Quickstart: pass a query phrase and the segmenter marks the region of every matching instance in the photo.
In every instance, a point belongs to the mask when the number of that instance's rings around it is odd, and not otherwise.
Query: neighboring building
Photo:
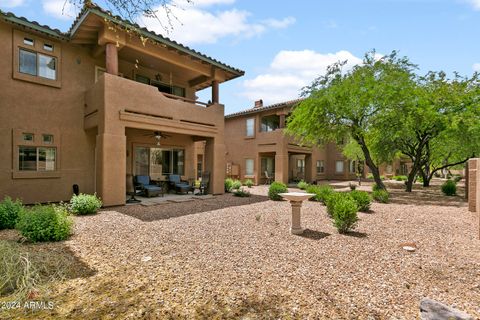
[[[227,174],[241,179],[252,179],[258,184],[264,183],[268,176],[283,183],[302,180],[309,182],[320,180],[346,180],[355,178],[355,161],[347,160],[342,154],[340,149],[333,143],[327,143],[323,148],[302,146],[289,136],[284,135],[285,122],[292,109],[301,100],[295,100],[263,107],[263,103],[260,99],[255,104],[254,108],[225,116],[225,135],[227,170]]]
[[[97,192],[106,206],[125,204],[127,182],[132,175],[148,174],[161,180],[170,173],[179,173],[185,179],[197,179],[199,169],[211,172],[210,192],[223,194],[225,173],[224,106],[219,103],[219,83],[241,76],[243,72],[166,38],[143,29],[133,32],[131,24],[94,6],[82,10],[67,34],[0,10],[1,67],[0,80],[0,144],[2,151],[0,158],[0,195],[21,198],[27,203],[68,200],[72,193],[72,185],[78,184],[81,192],[90,193]],[[196,90],[212,87],[211,103],[196,102]]]

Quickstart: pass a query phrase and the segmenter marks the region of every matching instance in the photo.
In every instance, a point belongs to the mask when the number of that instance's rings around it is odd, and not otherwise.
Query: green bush
[[[252,180],[251,179],[247,179],[244,181],[244,185],[248,187],[249,188],[251,188],[254,184]]]
[[[332,187],[328,185],[320,185],[322,186],[314,185],[310,185],[306,188],[306,192],[315,194],[315,195],[312,199],[316,201],[323,202],[321,203],[325,204],[326,198],[331,195],[334,191],[333,187]]]
[[[344,194],[344,196],[335,197],[335,201],[332,206],[332,210],[333,224],[337,229],[339,233],[345,233],[355,228],[358,220],[357,212],[358,210],[357,204],[353,198],[347,194]]]
[[[351,197],[354,199],[357,205],[359,211],[364,212],[368,212],[370,208],[371,202],[371,198],[369,194],[367,193],[368,192],[355,190],[350,192]]]
[[[398,176],[393,176],[392,179],[398,181],[407,181],[408,177],[404,175],[400,175]]]
[[[13,201],[10,197],[6,196],[0,204],[0,230],[5,229],[11,229],[15,228],[15,226],[18,220],[19,213],[23,210],[23,206],[21,201],[17,199],[17,200]]]
[[[456,193],[456,188],[457,190],[456,184],[455,182],[451,180],[447,180],[446,182],[442,184],[441,189],[444,194],[448,196],[454,196]]]
[[[326,196],[325,200],[324,202],[327,208],[327,212],[330,217],[333,217],[334,207],[337,202],[344,198],[348,198],[352,200],[354,200],[353,199],[350,194],[351,193],[344,192],[340,192],[332,191],[332,193]]]
[[[357,185],[353,183],[349,183],[349,187],[351,191],[356,190],[357,186]]]
[[[423,176],[417,176],[416,179],[417,182],[422,183],[423,183],[423,179],[424,181]]]
[[[23,236],[32,242],[47,241],[58,241],[65,240],[71,233],[73,223],[65,207],[52,205],[37,205],[30,209],[21,210],[16,227]]]
[[[239,197],[250,197],[251,195],[252,194],[248,191],[242,188],[240,188],[238,189],[233,191],[233,195]]]
[[[230,192],[232,190],[233,186],[234,180],[230,178],[226,178],[224,183],[225,185],[225,192]]]
[[[297,185],[298,188],[302,190],[305,190],[309,185],[308,183],[303,180],[301,180]]]
[[[367,179],[373,179],[373,174],[370,173],[367,175]]]
[[[91,195],[79,193],[81,194],[77,195],[73,195],[70,201],[69,207],[72,213],[79,215],[83,215],[94,214],[100,209],[102,205],[102,201],[95,195]]]
[[[288,192],[287,186],[283,183],[279,182],[273,182],[270,186],[268,192],[268,197],[272,200],[277,201],[282,200],[282,197],[278,194]]]
[[[242,184],[240,180],[234,180],[232,186],[232,190],[237,190],[241,188]]]
[[[372,198],[378,202],[384,203],[388,203],[389,199],[389,194],[387,191],[383,190],[374,190],[372,193]]]

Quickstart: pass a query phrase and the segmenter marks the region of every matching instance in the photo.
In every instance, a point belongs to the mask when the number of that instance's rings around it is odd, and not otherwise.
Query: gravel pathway
[[[422,297],[428,297],[454,306],[480,319],[480,241],[478,237],[478,217],[468,211],[465,203],[459,196],[436,205],[426,201],[422,195],[411,196],[399,191],[393,193],[392,204],[372,204],[372,213],[359,213],[360,221],[356,231],[348,235],[340,235],[333,227],[324,207],[314,202],[305,202],[302,214],[302,226],[309,229],[301,236],[290,235],[290,206],[288,202],[273,202],[266,198],[266,186],[252,188],[255,197],[237,198],[227,194],[210,199],[148,207],[138,206],[119,207],[94,216],[76,217],[76,234],[65,243],[83,263],[97,271],[92,276],[70,280],[56,286],[52,295],[56,305],[55,310],[42,316],[93,319],[202,319],[242,318],[247,319],[414,319],[418,317],[418,306]],[[401,244],[414,242],[418,250],[414,252],[403,251]]]

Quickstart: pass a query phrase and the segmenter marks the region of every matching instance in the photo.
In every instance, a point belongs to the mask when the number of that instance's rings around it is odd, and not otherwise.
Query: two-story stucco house
[[[335,143],[326,143],[323,148],[300,145],[295,139],[284,134],[286,120],[292,109],[301,100],[296,100],[265,106],[260,99],[254,107],[243,111],[225,116],[225,141],[227,148],[226,160],[228,164],[239,168],[239,179],[251,179],[258,184],[264,183],[267,176],[276,181],[287,183],[293,181],[304,180],[310,182],[321,180],[346,180],[355,178],[355,161],[347,160]]]
[[[223,194],[225,170],[224,106],[219,103],[219,84],[242,75],[243,71],[234,68],[164,37],[140,28],[95,6],[90,6],[83,9],[67,34],[0,10],[0,39],[3,44],[0,49],[0,134],[0,195],[21,198],[28,203],[68,200],[72,195],[72,185],[77,184],[82,192],[99,194],[106,206],[125,204],[128,177],[134,175],[157,175],[180,174],[184,179],[195,178],[199,169],[210,171],[210,192]],[[212,93],[210,103],[197,102],[196,91],[210,87]]]

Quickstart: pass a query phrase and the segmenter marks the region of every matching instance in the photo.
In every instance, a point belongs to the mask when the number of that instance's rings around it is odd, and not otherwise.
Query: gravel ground
[[[57,284],[50,295],[56,305],[53,311],[17,316],[37,318],[130,319],[224,318],[265,319],[417,319],[420,298],[427,297],[449,304],[480,318],[480,241],[478,237],[478,217],[468,211],[464,200],[456,196],[447,200],[436,191],[424,193],[417,191],[415,197],[394,189],[391,204],[372,204],[372,213],[358,213],[361,219],[355,232],[341,236],[333,227],[324,207],[314,202],[305,202],[302,213],[302,226],[309,229],[301,237],[289,234],[290,206],[288,202],[273,202],[266,198],[267,187],[259,186],[251,190],[257,196],[250,198],[236,198],[229,194],[210,199],[148,207],[138,206],[118,207],[94,216],[76,217],[75,235],[63,244],[84,264],[95,270],[95,274]],[[413,243],[418,249],[412,253],[402,250],[402,243]]]

